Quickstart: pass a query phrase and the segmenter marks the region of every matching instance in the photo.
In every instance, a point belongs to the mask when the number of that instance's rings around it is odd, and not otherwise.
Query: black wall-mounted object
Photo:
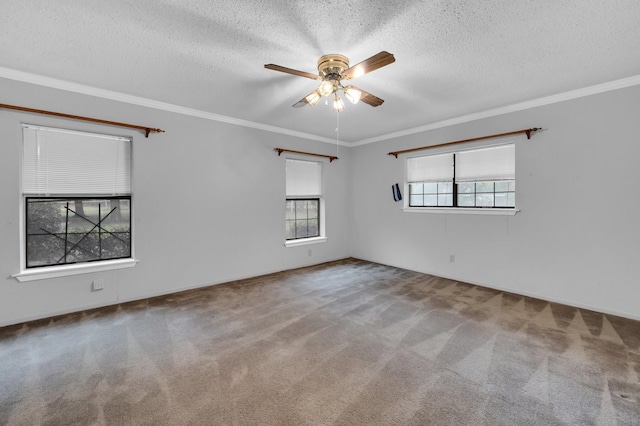
[[[397,183],[393,185],[392,184],[392,189],[394,201],[396,201],[397,202],[402,200],[402,195],[400,191],[399,184]]]

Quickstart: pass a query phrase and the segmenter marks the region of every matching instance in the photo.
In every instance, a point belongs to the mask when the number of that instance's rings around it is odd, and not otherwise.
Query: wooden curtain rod
[[[117,122],[98,119],[80,116],[61,113],[49,111],[16,106],[4,104],[0,104],[0,108],[15,110],[34,113],[49,115],[60,117],[93,122],[103,124],[137,129],[145,131],[145,136],[148,137],[150,132],[160,133],[165,131],[158,128],[153,128]]]
[[[388,155],[392,155],[398,158],[398,155],[404,153],[422,150],[451,145],[474,141],[501,137],[519,134],[523,133],[527,135],[527,139],[531,139],[531,133],[542,129],[540,128],[531,128],[527,129],[503,133],[461,140],[433,145],[414,148],[392,152],[389,152]]]
[[[333,156],[321,154],[312,153],[299,151],[280,148],[274,148],[274,150],[278,152],[278,156],[280,156],[283,152],[287,152],[300,154],[314,156],[320,157],[329,158],[331,164],[332,160],[336,160],[340,159],[336,156]]]

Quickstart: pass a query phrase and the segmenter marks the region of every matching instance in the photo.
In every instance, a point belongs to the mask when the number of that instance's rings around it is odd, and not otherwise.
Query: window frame
[[[132,210],[131,195],[118,196],[38,196],[24,195],[24,216],[25,220],[24,233],[24,248],[25,270],[30,270],[49,267],[59,267],[83,263],[101,262],[125,259],[130,259],[132,256],[132,223],[131,216]],[[59,263],[50,263],[38,265],[29,265],[29,246],[30,238],[47,235],[42,233],[36,233],[30,234],[29,229],[29,210],[30,200],[57,201],[66,202],[89,201],[103,201],[108,200],[127,201],[129,206],[128,222],[126,232],[128,235],[128,255],[124,256],[82,260],[78,261],[66,261],[67,256],[74,247],[70,247],[68,252],[64,253],[65,262]],[[96,228],[100,246],[100,257],[102,254],[102,248],[103,234],[112,234],[108,231],[101,232],[104,227],[102,226],[102,220],[108,218],[108,213],[99,218],[97,223],[92,222],[89,218],[79,215],[72,210],[68,209],[85,221],[92,225],[91,230],[82,236],[74,246],[77,245],[81,251],[87,251],[79,244],[83,239],[90,235],[95,235]],[[66,236],[63,238],[57,234],[50,233],[54,237],[63,240],[67,244],[72,242]],[[69,225],[69,218],[68,215],[66,224]],[[70,219],[74,222],[78,219]],[[83,208],[88,208],[85,204]],[[73,206],[76,210],[78,206]]]
[[[19,216],[20,242],[19,248],[20,256],[20,271],[10,276],[21,282],[55,278],[97,272],[134,267],[140,261],[135,258],[135,229],[133,182],[133,163],[134,137],[130,135],[114,135],[101,129],[96,131],[88,130],[78,130],[67,127],[57,127],[53,126],[22,123],[21,144],[23,153],[21,157],[20,166]],[[27,210],[26,203],[28,198],[35,198],[104,199],[122,197],[128,198],[130,209],[129,225],[130,241],[130,257],[85,261],[56,265],[39,266],[27,268],[27,216]],[[22,178],[25,166],[24,149],[25,140],[23,131],[27,128],[43,129],[72,134],[82,134],[99,138],[128,140],[129,150],[129,176],[131,180],[130,189],[125,195],[120,193],[114,194],[99,193],[55,194],[26,193]]]
[[[468,183],[472,183],[467,181],[461,182],[457,182],[455,168],[456,154],[466,151],[480,150],[512,145],[514,148],[514,162],[515,160],[515,144],[513,141],[504,143],[488,145],[481,145],[473,146],[463,150],[459,149],[455,150],[439,151],[433,154],[419,155],[405,158],[404,169],[404,188],[406,195],[402,208],[403,212],[416,213],[436,213],[459,214],[500,215],[514,215],[520,211],[516,205],[510,207],[504,206],[458,206],[458,185]],[[407,173],[409,169],[409,160],[413,158],[425,157],[432,155],[445,155],[450,153],[452,157],[453,179],[444,183],[451,183],[453,188],[452,195],[453,201],[451,206],[415,206],[411,205],[411,199],[410,184],[426,183],[424,182],[410,182]],[[494,195],[495,193],[495,183],[502,180],[485,180],[483,181],[473,181],[474,183],[481,182],[494,182]],[[513,183],[516,180],[514,175]],[[513,192],[515,198],[515,188]]]
[[[455,207],[480,208],[508,208],[510,209],[515,208],[515,179],[511,180],[496,180],[465,182],[457,183],[456,186],[457,196],[456,201],[458,205]],[[496,205],[496,196],[501,194],[508,197],[509,194],[513,194],[514,200],[514,206],[506,206]],[[493,206],[487,206],[477,205],[478,195],[492,195],[493,201]],[[474,206],[466,205],[460,205],[460,196],[471,196],[474,202]],[[513,184],[513,190],[497,190],[498,184],[505,183],[510,186],[511,181]],[[491,184],[493,190],[489,191],[479,191],[477,186],[481,184]],[[473,185],[473,192],[465,192],[461,191],[460,187],[465,185]]]
[[[294,156],[288,156],[284,158],[285,180],[285,185],[284,196],[285,194],[284,213],[285,226],[284,233],[284,247],[293,247],[311,244],[322,243],[327,242],[326,229],[325,199],[324,195],[325,189],[324,169],[326,165],[326,161],[318,161],[301,158]],[[286,225],[287,221],[286,214],[286,202],[289,200],[302,200],[304,199],[316,199],[319,201],[318,208],[318,236],[310,237],[305,237],[293,239],[287,239],[286,230]],[[320,164],[320,183],[319,194],[292,195],[287,194],[286,181],[287,183],[286,169],[287,161],[298,161]]]
[[[292,221],[296,222],[293,227],[297,230],[297,222],[300,220],[307,220],[307,230],[308,228],[308,222],[311,220],[317,220],[317,234],[315,235],[300,237],[288,238],[285,236],[287,242],[305,239],[321,237],[320,236],[321,211],[320,206],[320,197],[286,197],[286,203],[289,203],[291,201],[295,202],[300,201],[317,201],[317,216],[310,218],[307,213],[307,217],[304,219],[298,219],[297,217],[293,219],[289,219],[285,218],[285,223]],[[297,212],[297,206],[293,209]]]

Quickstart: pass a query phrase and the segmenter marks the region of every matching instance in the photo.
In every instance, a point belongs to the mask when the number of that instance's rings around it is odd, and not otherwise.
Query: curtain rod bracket
[[[149,138],[148,137],[150,133],[150,132],[161,133],[165,132],[164,130],[157,128],[146,128],[145,131],[145,137]]]
[[[540,128],[533,128],[525,130],[525,132],[528,140],[529,139],[531,138],[531,133],[542,129]]]

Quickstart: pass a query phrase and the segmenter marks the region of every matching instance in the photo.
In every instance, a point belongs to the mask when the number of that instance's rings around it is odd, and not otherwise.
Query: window
[[[322,163],[306,161],[286,159],[286,203],[285,226],[286,240],[296,240],[317,237],[321,237],[321,215]]]
[[[442,154],[409,158],[407,162],[407,180],[409,188],[409,207],[455,207],[478,208],[515,208],[515,146],[510,144],[485,148]]]
[[[319,198],[311,199],[287,199],[286,204],[286,239],[289,240],[304,238],[315,237],[319,236]]]
[[[25,267],[30,268],[127,258],[131,258],[131,139],[52,128],[23,125],[23,184],[25,236]]]

